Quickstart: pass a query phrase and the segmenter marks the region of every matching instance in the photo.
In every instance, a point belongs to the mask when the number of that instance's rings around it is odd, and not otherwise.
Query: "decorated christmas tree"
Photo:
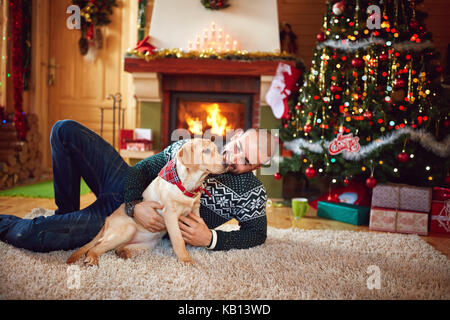
[[[433,47],[432,36],[423,23],[427,15],[416,8],[421,1],[405,0],[347,0],[328,2],[322,28],[318,35],[311,68],[304,78],[304,84],[291,100],[289,113],[284,117],[280,136],[286,149],[292,150],[292,157],[284,159],[281,165],[281,174],[301,171],[309,178],[321,175],[329,178],[330,182],[344,185],[355,179],[365,182],[368,187],[374,187],[376,183],[391,182],[428,186],[449,184],[450,152],[450,105],[442,93],[441,80],[442,68],[439,64],[439,55]]]

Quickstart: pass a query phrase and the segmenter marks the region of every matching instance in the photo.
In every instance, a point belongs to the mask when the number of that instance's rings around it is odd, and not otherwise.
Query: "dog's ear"
[[[185,143],[178,152],[177,155],[177,160],[178,160],[187,168],[194,168],[198,167],[198,159],[196,159],[195,154],[195,145],[192,141],[188,141],[190,142]]]

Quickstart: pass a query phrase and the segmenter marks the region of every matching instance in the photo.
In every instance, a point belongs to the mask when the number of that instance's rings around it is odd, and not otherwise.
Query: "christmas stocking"
[[[276,74],[266,95],[266,100],[269,105],[272,109],[274,116],[278,119],[283,118],[287,116],[289,110],[288,105],[288,99],[291,93],[294,89],[297,81],[301,73],[298,69],[287,64],[283,63],[279,63]]]

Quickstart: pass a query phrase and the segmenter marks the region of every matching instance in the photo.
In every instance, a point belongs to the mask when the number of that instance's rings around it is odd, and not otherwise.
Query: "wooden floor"
[[[32,209],[39,207],[54,210],[57,208],[53,199],[22,198],[20,197],[0,197],[0,214],[9,214],[23,217],[32,211]],[[306,216],[297,221],[295,226],[299,228],[308,230],[317,229],[346,230],[368,232],[378,232],[369,230],[368,226],[357,226],[317,217],[315,210],[310,209]],[[287,207],[268,207],[267,210],[268,225],[277,228],[290,228],[292,225],[291,212],[291,208]],[[435,235],[431,236],[421,236],[425,241],[450,258],[450,236],[442,235]],[[92,203],[96,198],[92,192],[81,197],[80,204],[82,208],[86,207]]]

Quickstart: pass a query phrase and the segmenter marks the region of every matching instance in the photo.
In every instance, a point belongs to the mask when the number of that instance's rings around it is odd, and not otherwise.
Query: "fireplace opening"
[[[252,127],[252,112],[253,98],[251,94],[217,93],[171,93],[170,114],[170,133],[177,129],[187,129],[190,133],[192,137],[196,136],[200,136],[208,130],[212,135],[225,136],[228,130],[232,130],[241,129],[246,130]]]

